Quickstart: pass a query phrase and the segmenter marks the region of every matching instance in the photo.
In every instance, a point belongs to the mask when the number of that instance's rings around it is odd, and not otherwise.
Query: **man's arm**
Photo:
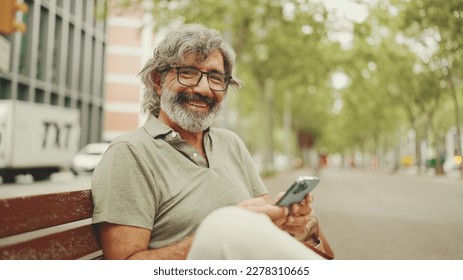
[[[151,231],[144,228],[108,223],[104,222],[99,225],[100,237],[102,244],[104,256],[105,259],[132,259],[171,260],[186,259],[188,253],[190,249],[193,238],[193,235],[174,244],[157,249],[148,249],[148,245],[151,237]]]

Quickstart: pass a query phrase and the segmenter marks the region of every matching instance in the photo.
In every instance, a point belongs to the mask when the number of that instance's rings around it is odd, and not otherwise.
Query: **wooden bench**
[[[101,259],[103,256],[101,244],[96,228],[91,223],[93,208],[91,189],[55,193],[2,198],[0,192],[0,260],[29,260],[33,259],[52,260],[91,259]],[[327,259],[334,259],[334,254],[324,238],[326,254],[308,245],[307,246]]]
[[[0,198],[0,259],[15,259],[19,260],[34,259],[56,260],[83,259],[97,259],[102,258],[102,251],[97,232],[91,223],[91,219],[93,210],[91,190],[79,190],[66,192],[10,198]]]

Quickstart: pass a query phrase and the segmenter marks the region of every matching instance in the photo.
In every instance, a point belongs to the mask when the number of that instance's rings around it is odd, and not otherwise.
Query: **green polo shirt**
[[[92,192],[94,203],[93,223],[107,222],[146,228],[152,230],[149,248],[159,248],[181,240],[195,232],[198,225],[211,211],[224,206],[235,205],[244,200],[266,194],[267,190],[261,179],[250,155],[244,144],[236,134],[228,130],[216,128],[211,128],[205,132],[204,145],[208,159],[208,163],[190,144],[181,139],[180,135],[153,116],[150,116],[144,126],[133,132],[123,135],[112,142],[93,174],[92,181]]]

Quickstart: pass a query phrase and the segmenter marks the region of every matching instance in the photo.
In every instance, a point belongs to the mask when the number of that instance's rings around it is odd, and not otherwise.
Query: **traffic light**
[[[5,34],[3,35],[8,35],[16,31],[25,32],[26,30],[26,26],[24,23],[16,21],[16,12],[21,11],[25,14],[28,10],[28,5],[23,2],[19,2],[16,0],[0,0],[0,33]]]

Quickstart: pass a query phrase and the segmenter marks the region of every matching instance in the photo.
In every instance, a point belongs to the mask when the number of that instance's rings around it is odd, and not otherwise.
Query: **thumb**
[[[280,198],[281,200],[281,198],[285,193],[286,192],[282,192],[278,193],[275,197],[275,202],[277,202]]]

